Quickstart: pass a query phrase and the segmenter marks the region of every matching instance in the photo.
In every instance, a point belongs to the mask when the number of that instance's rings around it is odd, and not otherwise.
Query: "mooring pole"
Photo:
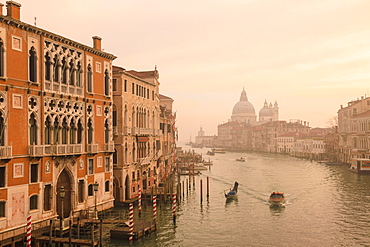
[[[207,201],[209,198],[209,178],[207,175]]]
[[[200,179],[200,201],[202,204],[203,198],[202,184],[202,179]]]

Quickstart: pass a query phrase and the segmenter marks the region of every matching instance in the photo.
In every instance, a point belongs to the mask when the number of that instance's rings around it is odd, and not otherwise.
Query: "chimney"
[[[103,39],[97,36],[93,36],[92,39],[93,37],[93,48],[98,49],[96,50],[101,50],[101,40]]]
[[[6,2],[7,6],[7,16],[15,19],[20,20],[20,10],[21,4],[18,3],[13,1],[8,1]]]

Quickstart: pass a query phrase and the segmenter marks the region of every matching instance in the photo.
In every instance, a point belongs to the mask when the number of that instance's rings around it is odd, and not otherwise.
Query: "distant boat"
[[[285,198],[284,193],[280,192],[272,192],[269,198],[269,202],[273,205],[277,205],[281,204],[285,202]]]
[[[236,161],[245,162],[245,158],[241,157],[239,158],[237,158]]]
[[[213,156],[215,155],[215,152],[211,151],[207,151],[207,153],[205,154]]]
[[[226,153],[226,150],[223,148],[214,148],[211,150],[215,153]]]
[[[207,161],[203,160],[202,162],[204,166],[208,166],[213,165],[213,161],[211,161],[210,159]]]
[[[238,182],[235,181],[234,186],[228,193],[225,193],[225,197],[228,199],[233,199],[237,197],[238,184],[239,186]]]

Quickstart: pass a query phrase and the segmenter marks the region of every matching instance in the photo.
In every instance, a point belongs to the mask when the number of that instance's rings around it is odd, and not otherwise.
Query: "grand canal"
[[[283,155],[255,153],[234,153],[228,152],[210,157],[214,164],[210,170],[202,171],[202,175],[196,177],[196,185],[187,194],[185,189],[184,195],[178,208],[177,223],[172,222],[171,204],[158,206],[158,231],[130,244],[126,241],[110,240],[106,233],[104,246],[370,246],[370,176],[360,175],[347,171],[346,166],[331,166]],[[283,207],[271,207],[267,201],[269,194],[273,191],[281,191],[286,194],[287,202]],[[238,199],[230,202],[225,200],[223,192],[232,186],[235,180],[239,182]],[[210,183],[210,195],[208,201],[205,196],[205,182],[208,175]],[[203,182],[203,191],[204,198],[202,204],[200,200],[199,183],[201,178]],[[150,217],[152,208],[148,204],[142,217]],[[194,149],[197,153],[202,153],[206,160],[209,156],[205,155],[207,149]],[[237,162],[235,159],[242,156],[246,158],[246,162]],[[189,179],[186,175],[181,179]]]

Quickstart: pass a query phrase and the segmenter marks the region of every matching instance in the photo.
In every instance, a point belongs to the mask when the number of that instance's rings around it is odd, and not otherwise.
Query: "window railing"
[[[83,148],[82,144],[66,144],[64,145],[31,145],[28,147],[29,153],[29,155],[34,156],[38,156],[57,155],[68,155],[79,154],[83,153]]]
[[[87,152],[90,153],[98,153],[99,147],[98,149],[98,144],[87,144]]]
[[[114,143],[112,142],[108,143],[106,143],[104,144],[104,148],[105,152],[114,152]]]

